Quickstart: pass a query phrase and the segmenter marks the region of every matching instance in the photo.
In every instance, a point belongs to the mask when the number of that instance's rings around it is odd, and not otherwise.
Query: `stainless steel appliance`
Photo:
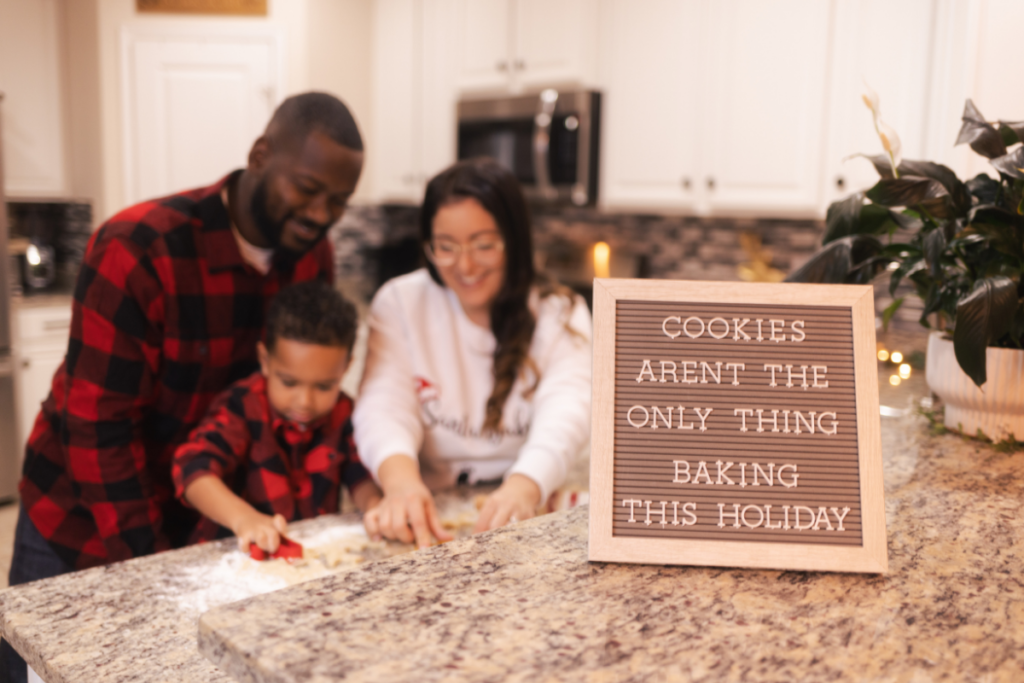
[[[586,90],[566,91],[547,89],[535,95],[463,100],[458,103],[458,159],[484,156],[493,157],[513,171],[532,201],[592,206],[597,200],[598,179],[601,96],[599,92]]]
[[[15,402],[12,349],[11,302],[11,260],[8,247],[7,209],[4,190],[2,135],[0,135],[0,501],[12,500],[17,494],[17,484],[20,474],[20,456],[15,413]],[[0,131],[2,131],[2,110],[3,94],[0,92]]]

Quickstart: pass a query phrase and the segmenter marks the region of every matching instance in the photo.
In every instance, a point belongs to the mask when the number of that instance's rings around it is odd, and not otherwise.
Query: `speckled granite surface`
[[[197,618],[204,610],[288,585],[282,577],[260,571],[258,565],[236,550],[235,539],[228,539],[26,584],[0,591],[0,631],[47,683],[69,683],[219,681],[232,680],[196,651]],[[308,546],[341,539],[366,538],[357,515],[331,515],[290,525],[289,535]],[[471,504],[472,489],[463,494],[439,497],[441,512],[454,516]],[[362,552],[371,560],[411,550],[411,546],[390,543],[386,548],[372,548]]]
[[[1024,455],[1007,455],[954,436],[928,437],[920,417],[883,420],[890,570],[886,576],[591,564],[586,561],[587,509],[560,513],[440,547],[364,566],[360,570],[210,610],[200,620],[200,650],[239,681],[638,681],[661,680],[696,681],[1022,681],[1024,671]]]
[[[723,681],[1024,681],[1024,454],[1008,455],[954,436],[928,437],[921,417],[882,418],[891,573],[881,576],[589,564],[586,560],[586,510],[563,513],[434,549],[362,566],[356,571],[228,605],[246,586],[216,589],[230,541],[197,547],[0,591],[0,627],[47,681],[241,681],[345,680],[360,681]],[[302,523],[300,540],[345,520],[325,518]],[[196,650],[198,613],[212,605],[201,621],[201,650],[218,663],[216,667]]]

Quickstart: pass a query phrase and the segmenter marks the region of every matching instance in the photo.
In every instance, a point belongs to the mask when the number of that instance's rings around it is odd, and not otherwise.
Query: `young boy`
[[[277,550],[288,522],[338,511],[341,483],[348,487],[356,506],[364,512],[376,505],[382,495],[358,457],[352,437],[352,399],[340,391],[339,385],[349,363],[358,320],[355,308],[327,283],[316,280],[285,287],[272,301],[266,319],[265,342],[257,344],[261,370],[231,385],[214,402],[204,419],[175,453],[173,475],[177,496],[204,514],[191,539],[191,543],[237,535],[240,549],[248,550],[250,542],[271,553]]]

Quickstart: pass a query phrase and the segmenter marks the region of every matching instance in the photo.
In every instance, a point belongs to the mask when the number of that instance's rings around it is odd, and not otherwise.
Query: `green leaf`
[[[1024,179],[1024,146],[1020,146],[1014,151],[991,160],[991,164],[1001,173],[1017,179]]]
[[[919,255],[914,257],[906,259],[901,264],[893,273],[890,282],[889,293],[894,296],[897,289],[904,278],[908,278],[925,269],[927,265]]]
[[[861,209],[864,204],[864,195],[860,193],[855,193],[844,199],[836,201],[829,205],[826,216],[826,230],[822,241],[823,245],[841,237],[859,232],[857,228],[860,218]]]
[[[868,235],[850,235],[831,242],[818,251],[811,259],[800,268],[790,274],[784,281],[788,282],[821,283],[847,283],[860,277],[855,267],[881,252],[882,246],[878,240]]]
[[[1007,147],[1011,146],[1017,142],[1024,142],[1024,121],[1010,122],[999,120],[999,129],[1002,136]]]
[[[955,145],[968,143],[975,152],[990,159],[996,158],[1006,154],[1006,148],[1001,135],[992,125],[988,123],[977,109],[971,99],[967,99],[962,117],[963,124],[957,138]]]
[[[905,160],[900,163],[898,170],[902,177],[913,176],[930,178],[941,183],[954,203],[958,212],[965,212],[971,207],[971,198],[966,185],[956,175],[951,169],[943,165],[927,161]]]
[[[897,224],[899,228],[915,233],[921,230],[924,226],[924,222],[917,212],[907,210],[903,211],[890,210],[890,218]]]
[[[899,206],[913,206],[919,204],[923,201],[933,199],[948,194],[944,186],[940,183],[932,179],[920,177],[908,177],[897,179],[885,179],[881,180],[867,192],[866,196],[874,202],[888,207]]]
[[[981,173],[966,183],[970,194],[977,198],[980,204],[995,204],[1001,186],[1000,182],[996,180],[987,174]]]
[[[1009,331],[1019,302],[1016,283],[1003,275],[979,280],[971,292],[957,302],[956,323],[953,336],[955,357],[963,371],[980,387],[987,381],[986,366],[986,348]]]
[[[829,206],[826,217],[826,230],[822,241],[823,245],[827,244],[845,236],[857,234],[878,234],[886,231],[890,226],[891,219],[887,208],[877,205],[863,203],[864,195],[860,193],[856,193],[846,199],[835,202]]]
[[[945,236],[941,229],[935,229],[926,234],[923,241],[925,259],[932,277],[936,279],[941,279],[943,274],[941,260],[947,244]]]
[[[887,331],[888,325],[894,315],[902,305],[904,303],[905,297],[901,297],[896,299],[888,306],[884,310],[882,315],[883,331]]]

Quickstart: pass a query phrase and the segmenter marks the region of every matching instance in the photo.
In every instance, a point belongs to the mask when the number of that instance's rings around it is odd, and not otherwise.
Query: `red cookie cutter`
[[[280,540],[279,548],[273,553],[269,554],[254,543],[250,543],[250,555],[252,559],[260,561],[268,559],[276,559],[280,558],[289,559],[301,559],[303,556],[303,546],[297,542],[282,536]]]

